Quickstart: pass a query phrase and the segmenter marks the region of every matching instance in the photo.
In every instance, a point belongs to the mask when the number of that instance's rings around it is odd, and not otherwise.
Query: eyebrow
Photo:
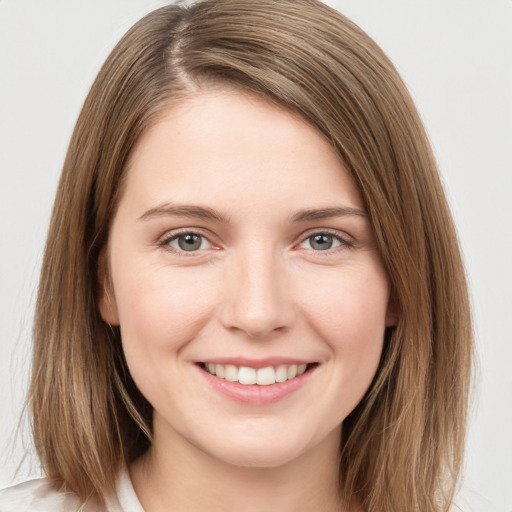
[[[178,205],[171,203],[164,203],[148,210],[139,217],[139,220],[147,220],[153,218],[165,216],[178,216],[208,220],[224,223],[229,223],[229,218],[217,211],[211,208],[197,205]],[[292,222],[296,223],[343,216],[355,216],[368,217],[367,212],[359,208],[347,207],[329,207],[331,208],[310,209],[302,210],[294,214],[291,218]]]
[[[168,216],[178,216],[202,219],[203,220],[208,220],[226,223],[228,223],[229,219],[220,213],[210,208],[197,205],[176,205],[172,203],[164,203],[148,210],[142,215],[140,216],[139,220],[146,220],[157,217]]]
[[[367,212],[359,208],[347,207],[330,207],[332,208],[311,209],[299,211],[292,218],[292,222],[301,222],[344,216],[354,216],[368,217]]]

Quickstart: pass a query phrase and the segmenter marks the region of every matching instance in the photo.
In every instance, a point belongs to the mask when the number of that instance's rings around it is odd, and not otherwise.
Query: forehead
[[[241,198],[254,204],[272,201],[297,200],[309,197],[311,201],[330,203],[343,200],[346,206],[363,207],[360,195],[354,182],[337,153],[319,131],[300,117],[288,110],[253,95],[233,90],[214,90],[193,95],[167,108],[156,122],[142,136],[133,150],[127,170],[124,197],[141,202],[164,200],[229,201]]]

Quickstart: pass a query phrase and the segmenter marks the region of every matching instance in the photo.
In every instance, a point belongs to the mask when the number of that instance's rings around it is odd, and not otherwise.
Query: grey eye
[[[324,251],[338,247],[343,245],[343,240],[339,237],[332,235],[328,233],[318,233],[308,237],[301,243],[301,247],[312,250],[317,251]]]
[[[207,242],[203,236],[193,233],[185,233],[179,235],[172,239],[169,245],[177,249],[188,252],[195,251],[202,249]]]
[[[318,234],[308,238],[310,245],[312,249],[321,251],[330,249],[333,246],[334,238],[332,235],[326,234]]]

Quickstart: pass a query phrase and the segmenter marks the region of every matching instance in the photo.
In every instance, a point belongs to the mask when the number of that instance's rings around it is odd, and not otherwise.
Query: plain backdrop
[[[460,509],[470,512],[512,512],[512,77],[512,0],[333,0],[328,2],[359,24],[384,48],[408,84],[430,135],[460,235],[472,293],[479,364],[479,372],[473,403],[465,473],[459,499]],[[152,0],[0,0],[0,486],[38,473],[32,457],[26,458],[17,477],[13,474],[25,452],[23,436],[14,437],[27,384],[30,350],[30,333],[39,268],[54,194],[70,135],[82,103],[99,67],[122,34],[142,15],[167,2]]]

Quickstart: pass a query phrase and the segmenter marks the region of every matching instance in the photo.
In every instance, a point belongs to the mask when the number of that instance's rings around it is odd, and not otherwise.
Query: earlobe
[[[388,311],[386,315],[385,324],[386,327],[395,327],[397,323],[397,316],[393,313],[389,311]]]
[[[108,324],[114,326],[119,326],[119,317],[108,266],[108,261],[106,247],[101,250],[98,260],[98,305],[101,317]]]
[[[385,320],[385,327],[396,327],[398,320],[398,311],[396,300],[392,297],[390,297],[388,302]]]

